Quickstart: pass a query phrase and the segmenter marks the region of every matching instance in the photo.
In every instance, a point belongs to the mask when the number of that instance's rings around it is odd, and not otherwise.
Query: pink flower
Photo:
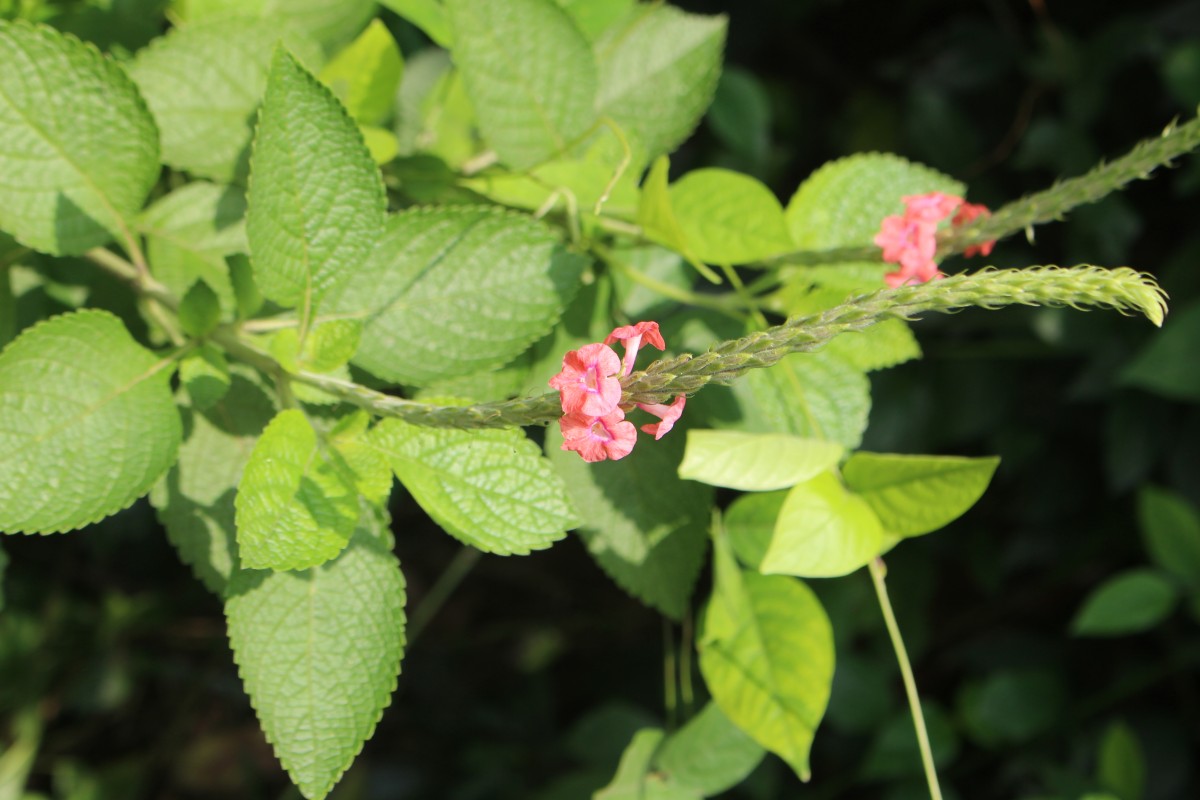
[[[900,264],[905,270],[914,271],[922,269],[933,262],[933,257],[936,250],[936,223],[898,215],[892,215],[884,218],[880,231],[873,240],[876,245],[882,248],[884,261]]]
[[[670,405],[660,404],[636,404],[639,408],[660,418],[660,422],[641,426],[641,431],[654,436],[656,440],[660,439],[672,429],[674,424],[682,415],[686,401],[686,397],[680,394]]]
[[[559,390],[564,413],[601,417],[616,409],[621,399],[622,388],[619,380],[616,376],[621,367],[621,362],[616,353],[605,344],[593,343],[567,353],[563,358],[562,371],[550,379],[549,386]]]
[[[970,222],[981,216],[986,217],[990,216],[990,210],[985,206],[981,204],[963,203],[952,220],[952,224],[956,226]],[[995,244],[995,239],[978,245],[973,245],[966,248],[963,254],[968,257],[976,255],[989,256]]]
[[[927,194],[902,196],[901,200],[905,203],[906,208],[905,217],[936,223],[946,218],[963,203],[963,198],[938,192],[932,192]]]
[[[596,462],[608,459],[617,460],[629,454],[636,442],[636,430],[633,424],[624,420],[624,412],[618,408],[602,416],[593,416],[582,414],[566,414],[560,420],[560,427],[564,440],[561,449],[577,451],[586,462]]]
[[[665,342],[660,332],[658,323],[653,321],[645,321],[629,326],[616,327],[604,340],[604,345],[610,345],[619,339],[625,348],[625,355],[622,365],[621,376],[629,375],[633,370],[633,365],[639,348],[644,337],[647,343],[661,350],[665,350]]]

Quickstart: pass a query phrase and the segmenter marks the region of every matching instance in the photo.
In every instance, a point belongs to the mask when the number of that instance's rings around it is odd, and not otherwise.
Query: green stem
[[[924,772],[932,800],[943,800],[927,731],[915,680],[905,646],[891,606],[885,582],[886,568],[882,559],[877,557],[868,564],[869,569],[880,606],[901,673],[911,713],[920,751]]]
[[[739,319],[743,317],[736,308],[744,303],[741,298],[734,295],[710,295],[702,294],[658,280],[635,269],[604,247],[594,244],[591,248],[604,262],[630,280],[672,300],[698,307],[709,308]]]

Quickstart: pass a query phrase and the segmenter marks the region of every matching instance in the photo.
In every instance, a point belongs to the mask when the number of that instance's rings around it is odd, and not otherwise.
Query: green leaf
[[[300,573],[241,571],[231,581],[225,607],[230,642],[246,691],[278,758],[306,799],[324,798],[372,734],[395,688],[405,643],[405,583],[397,560],[381,540],[385,525],[368,517],[357,529],[350,545],[335,561]]]
[[[575,291],[585,261],[580,255],[567,251],[543,223],[492,207],[446,207],[435,209],[414,209],[393,216],[374,256],[357,267],[345,286],[330,295],[327,308],[344,316],[361,317],[365,323],[355,364],[384,379],[418,385],[502,366],[550,331]]]
[[[271,339],[270,352],[285,370],[294,373],[305,370],[321,373],[333,372],[348,363],[355,353],[359,343],[362,329],[362,321],[351,319],[332,319],[313,326],[301,345],[297,328],[286,328],[277,332]]]
[[[827,707],[834,669],[834,645],[831,625],[818,599],[806,585],[793,578],[740,571],[735,563],[724,533],[718,530],[714,540],[715,587],[706,609],[699,638],[700,668],[713,700],[724,714],[762,746],[784,759],[804,782],[809,779],[809,754],[815,731]]]
[[[594,122],[597,85],[596,64],[588,43],[566,13],[551,0],[508,0],[500,4],[489,0],[447,0],[445,7],[451,19],[454,41],[452,56],[461,73],[484,136],[503,162],[515,169],[526,168],[565,152]]]
[[[627,170],[613,185],[613,180],[618,177],[611,165],[588,159],[575,159],[546,162],[525,173],[502,172],[461,180],[461,185],[505,205],[532,210],[540,209],[553,198],[558,205],[575,208],[581,213],[590,214],[599,200],[607,193],[607,198],[603,207],[608,215],[632,218],[636,212],[639,199],[634,176]]]
[[[520,430],[461,430],[426,428],[388,418],[375,427],[369,442],[386,457],[397,477],[431,518],[451,535],[483,551],[504,555],[522,554],[547,548],[566,535],[566,531],[579,523],[563,485],[534,445]]]
[[[187,436],[180,448],[178,461],[150,493],[150,500],[181,558],[213,594],[224,597],[227,582],[238,569],[235,520],[235,494],[245,465],[259,436],[275,414],[274,402],[264,389],[257,374],[243,367],[235,367],[230,376],[229,389],[221,400],[210,408],[201,410],[185,403],[180,407]]]
[[[921,535],[940,529],[970,509],[984,493],[999,463],[999,457],[975,458],[884,454],[857,452],[848,459],[841,472],[846,485],[867,503],[890,533],[904,537]]]
[[[439,0],[380,0],[381,5],[393,11],[417,27],[428,36],[431,40],[442,48],[451,49],[453,45],[453,39],[449,22],[445,8]]]
[[[194,338],[200,338],[212,332],[220,322],[221,314],[220,302],[216,292],[203,281],[197,281],[183,296],[178,313],[180,326],[187,335]]]
[[[1200,303],[1196,303],[1171,314],[1164,327],[1122,372],[1121,381],[1125,384],[1139,387],[1168,398],[1187,401],[1200,401],[1200,371],[1195,368],[1195,343],[1200,340]]]
[[[780,573],[806,577],[831,577],[849,574],[878,555],[883,544],[883,531],[879,519],[863,499],[849,492],[830,471],[797,486],[790,491],[781,508],[771,543],[759,567],[763,573]]]
[[[383,22],[375,18],[356,39],[329,62],[320,72],[320,79],[331,88],[351,116],[361,124],[378,125],[390,115],[403,71],[403,61],[397,44]]]
[[[262,20],[269,22],[275,31],[275,40],[282,38],[290,44],[298,37],[312,40],[329,52],[349,41],[362,30],[375,11],[374,0],[341,0],[333,4],[327,0],[186,0],[186,3],[176,3],[172,7],[191,23],[234,18]],[[266,44],[268,53],[275,41]]]
[[[102,56],[94,47],[46,27],[0,21],[0,129],[5,130],[0,149],[0,228],[28,247],[55,255],[78,254],[116,238],[122,242],[128,238],[129,223],[139,210],[160,172],[158,134],[155,123],[132,81],[116,62]]]
[[[229,389],[231,384],[229,368],[223,353],[220,349],[210,344],[205,344],[194,353],[184,358],[180,363],[179,375],[181,384],[187,393],[194,408],[202,411],[209,408],[221,400]]]
[[[682,727],[667,738],[659,750],[655,760],[658,768],[666,773],[677,783],[707,797],[719,794],[740,783],[762,760],[765,751],[752,738],[730,721],[715,703],[710,702]]]
[[[57,316],[28,328],[0,354],[0,532],[50,533],[79,528],[123,509],[145,493],[174,461],[183,433],[169,386],[173,362],[156,356],[135,342],[118,318],[101,310],[85,310]]]
[[[1135,733],[1123,722],[1117,721],[1107,727],[1100,741],[1097,756],[1097,778],[1100,784],[1123,800],[1138,800],[1142,798],[1146,780],[1146,766],[1142,748]]]
[[[967,684],[958,695],[958,715],[960,724],[973,739],[986,746],[1024,743],[1051,729],[1062,720],[1065,690],[1059,674],[1048,669],[1007,669],[994,671],[984,678]]]
[[[637,214],[637,221],[649,238],[671,249],[681,253],[688,253],[687,241],[674,213],[668,184],[670,163],[668,156],[662,155],[654,161],[643,182]]]
[[[584,518],[578,532],[595,561],[626,592],[677,621],[685,615],[704,558],[713,490],[701,484],[677,478],[684,440],[678,428],[661,442],[643,439],[630,455],[618,462],[585,463],[573,452],[561,450],[562,435],[555,429],[548,430],[546,445],[551,462],[565,481],[569,495]]]
[[[393,485],[393,471],[388,461],[375,445],[367,429],[371,416],[364,411],[357,411],[339,420],[330,434],[330,442],[345,461],[351,473],[358,491],[370,504],[381,508],[385,507]]]
[[[762,79],[747,70],[736,67],[729,67],[722,71],[706,120],[707,124],[718,139],[734,152],[756,164],[764,163],[770,146],[772,113],[770,97]]]
[[[1169,615],[1177,599],[1177,591],[1173,584],[1157,570],[1146,568],[1128,570],[1110,578],[1090,593],[1072,621],[1071,632],[1078,636],[1119,636],[1142,632],[1155,626]]]
[[[746,494],[737,498],[726,510],[724,524],[732,549],[739,561],[747,567],[760,571],[760,567],[773,538],[777,520],[789,491],[767,492]]]
[[[689,136],[699,122],[712,99],[719,76],[727,24],[725,16],[710,17],[688,14],[667,4],[640,4],[623,21],[612,26],[594,45],[599,71],[598,109],[618,124],[627,133],[640,165],[671,152]]]
[[[907,322],[899,319],[887,319],[859,331],[851,331],[838,335],[824,348],[825,352],[844,361],[856,369],[866,372],[892,367],[921,356],[921,349]],[[789,310],[789,314],[797,313]]]
[[[130,66],[131,75],[140,88],[161,129],[163,161],[174,168],[223,183],[246,183],[255,114],[264,93],[272,48],[281,36],[278,24],[267,20],[233,19],[193,24],[174,29],[138,53]]]
[[[284,306],[314,307],[322,295],[339,282],[344,282],[370,255],[383,230],[386,203],[382,179],[355,125],[331,93],[283,49],[275,50],[252,155],[247,231],[256,281],[264,296]]]
[[[399,150],[399,144],[395,134],[391,131],[379,127],[360,125],[359,128],[373,161],[378,165],[388,164],[397,157]]]
[[[733,431],[690,430],[687,436],[687,447],[679,471],[680,477],[719,486],[747,491],[763,491],[785,488],[810,479],[835,465],[845,451],[838,443],[821,440],[805,439],[787,434],[758,434]]]
[[[350,469],[338,454],[322,443],[302,412],[295,409],[280,411],[263,432],[246,464],[235,502],[238,549],[244,566],[253,569],[293,570],[309,568],[329,561],[345,548],[353,533],[360,514],[358,495]]]
[[[921,754],[914,728],[911,712],[907,708],[872,726],[866,733],[875,733],[858,772],[864,780],[898,782],[906,778],[923,778]],[[921,702],[921,713],[924,718],[935,766],[941,768],[949,766],[957,755],[960,748],[953,722],[947,713],[933,702]],[[838,663],[839,673],[843,665]]]
[[[690,171],[670,187],[670,198],[675,217],[692,254],[702,261],[723,264],[739,264],[755,261],[794,249],[785,221],[782,207],[768,188],[754,178],[721,168],[708,168]]]
[[[638,731],[622,755],[615,775],[609,785],[593,794],[594,800],[700,800],[701,796],[692,790],[675,784],[670,777],[657,772],[653,768],[653,759],[664,738],[664,732],[657,728],[646,728]]]
[[[594,40],[624,16],[636,5],[636,0],[555,0],[559,5],[566,10],[582,33],[590,40]]]
[[[1152,561],[1166,572],[1172,574],[1193,590],[1200,589],[1200,517],[1193,506],[1176,493],[1146,485],[1138,494],[1138,516],[1144,545]]]
[[[143,212],[138,224],[139,229],[146,237],[148,258],[154,277],[176,296],[182,296],[198,279],[215,291],[222,308],[235,309],[237,301],[226,256],[247,252],[244,221],[246,205],[241,188],[194,181],[162,197]]]

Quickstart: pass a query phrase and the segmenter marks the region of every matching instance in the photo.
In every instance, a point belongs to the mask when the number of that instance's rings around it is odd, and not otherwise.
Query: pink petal
[[[670,431],[683,413],[687,397],[680,395],[670,405],[660,404],[645,404],[637,403],[638,407],[660,418],[660,422],[641,426],[641,430],[654,436],[656,440],[660,439]]]

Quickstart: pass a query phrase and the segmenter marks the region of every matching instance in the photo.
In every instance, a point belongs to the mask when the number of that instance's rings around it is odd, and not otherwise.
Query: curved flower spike
[[[548,384],[559,391],[563,409],[565,414],[581,414],[594,417],[604,416],[618,407],[622,393],[622,387],[616,375],[621,370],[621,361],[615,352],[605,344],[593,343],[567,353],[563,358],[562,371],[551,378]]]
[[[604,340],[605,346],[620,340],[625,349],[625,355],[622,363],[621,376],[629,375],[633,370],[633,365],[639,348],[644,337],[646,342],[660,350],[665,350],[665,342],[660,332],[658,323],[653,321],[645,321],[628,326],[622,326],[615,329]]]

